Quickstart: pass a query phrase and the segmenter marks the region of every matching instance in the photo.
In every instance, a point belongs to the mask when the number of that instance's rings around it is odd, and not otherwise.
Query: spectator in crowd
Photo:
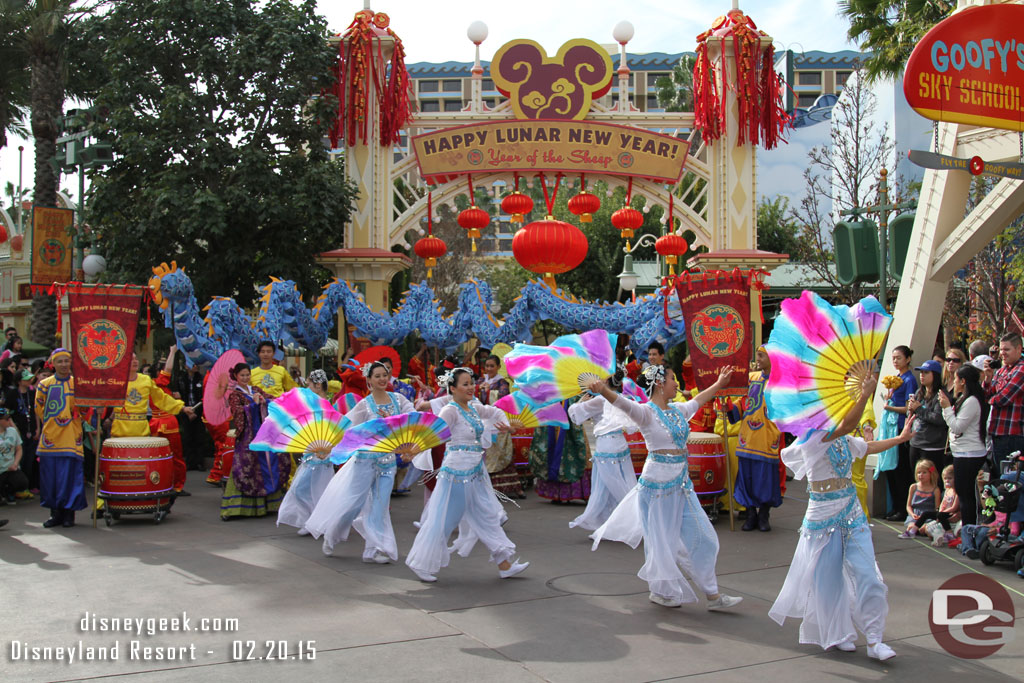
[[[911,369],[912,350],[903,344],[895,348],[892,354],[892,362],[902,382],[898,388],[883,396],[887,400],[884,411],[897,413],[897,431],[902,432],[907,416],[907,399],[917,391],[918,384]],[[885,518],[890,521],[902,521],[906,515],[898,501],[904,500],[906,493],[913,482],[913,470],[910,454],[909,443],[901,442],[898,447],[898,456],[896,468],[887,472],[887,484],[894,509]]]
[[[971,342],[968,350],[968,354],[971,360],[972,360],[981,355],[987,355],[989,346],[987,341],[978,339]]]
[[[962,521],[965,525],[976,523],[978,510],[977,490],[975,482],[986,457],[986,429],[990,407],[987,402],[980,381],[981,373],[974,365],[966,364],[956,372],[954,394],[958,397],[954,406],[949,396],[943,394],[938,397],[943,411],[943,417],[949,427],[949,443],[953,458],[954,478],[954,487],[960,502]]]
[[[994,457],[997,464],[1006,459],[1011,452],[1024,449],[1024,363],[1021,359],[1022,349],[1022,339],[1019,333],[1011,332],[1003,335],[1000,340],[999,351],[1001,366],[998,370],[993,370],[990,365],[984,374],[984,387],[988,401],[992,408],[990,417],[989,432],[992,438]]]
[[[948,429],[944,419],[938,397],[941,392],[942,364],[933,359],[914,369],[920,373],[919,390],[912,396],[908,398],[907,405],[908,413],[916,416],[913,435],[910,441],[910,459],[913,464],[925,458],[933,463],[943,463],[948,434]]]
[[[956,397],[954,388],[956,371],[967,363],[967,358],[963,350],[952,345],[945,353],[942,380],[942,385],[952,398]]]
[[[194,364],[184,372],[179,373],[176,379],[175,390],[178,396],[186,405],[194,408],[193,416],[183,412],[178,415],[179,427],[188,469],[193,470],[205,470],[206,441],[205,436],[205,430],[201,419],[202,415],[203,374],[198,365]]]
[[[18,390],[16,408],[13,414],[13,420],[21,435],[22,441],[23,456],[21,460],[21,468],[27,479],[26,490],[20,490],[15,496],[21,499],[28,499],[32,497],[31,489],[38,489],[38,474],[36,464],[36,448],[38,441],[38,423],[33,407],[35,392],[32,385],[34,377],[30,369],[26,368],[21,370],[18,376]]]
[[[13,422],[11,412],[5,408],[0,408],[0,505],[5,505],[16,501],[15,493],[23,491],[28,488],[28,481],[20,467],[22,456],[22,440],[18,431]]]

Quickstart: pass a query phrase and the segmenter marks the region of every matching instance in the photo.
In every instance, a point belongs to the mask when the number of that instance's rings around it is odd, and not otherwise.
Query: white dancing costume
[[[857,638],[855,628],[864,633],[869,644],[881,641],[888,611],[886,587],[876,563],[870,530],[850,478],[853,461],[866,456],[867,444],[863,439],[847,436],[825,443],[825,431],[815,431],[782,451],[782,461],[793,471],[795,479],[808,478],[809,500],[798,543],[783,587],[768,615],[781,625],[787,617],[802,618],[799,642],[828,648]]]
[[[601,395],[588,400],[575,403],[567,409],[569,418],[578,425],[589,419],[595,420],[594,432],[596,439],[596,448],[592,455],[591,492],[586,508],[582,514],[569,523],[570,528],[580,527],[593,532],[606,521],[619,503],[636,485],[637,481],[628,446],[623,431],[636,432],[636,427],[622,411],[612,405]]]
[[[299,528],[303,528],[335,474],[332,461],[328,458],[321,459],[311,454],[305,454],[288,490],[279,508],[277,516],[277,525],[285,524]]]
[[[341,541],[346,541],[352,527],[366,540],[362,559],[371,560],[380,552],[395,562],[398,558],[396,541],[390,517],[389,505],[396,469],[396,457],[394,453],[378,453],[358,450],[334,475],[304,527],[316,538],[323,535],[325,539],[325,552]],[[371,395],[363,399],[345,415],[355,425],[381,417],[413,412],[414,407],[406,398],[396,393],[388,392],[388,401],[378,405]]]
[[[451,434],[442,465],[437,474],[437,484],[422,517],[421,525],[405,563],[417,573],[434,575],[443,567],[448,565],[452,549],[448,545],[448,539],[457,527],[462,532],[456,545],[459,555],[467,556],[478,539],[489,549],[491,562],[499,564],[514,557],[515,547],[501,528],[503,510],[496,498],[484,465],[484,452],[490,443],[494,424],[508,424],[505,412],[473,401],[467,410],[452,401],[437,413],[448,424]],[[429,452],[416,458],[429,458]]]
[[[602,540],[622,541],[634,548],[644,540],[645,563],[637,575],[648,582],[652,595],[674,603],[696,602],[698,598],[684,576],[681,567],[705,595],[719,594],[715,569],[719,545],[715,532],[694,491],[688,472],[686,441],[689,431],[688,422],[701,407],[697,402],[673,403],[664,411],[652,403],[640,404],[619,395],[612,404],[623,411],[639,428],[644,437],[649,453],[637,485],[619,504],[605,523],[592,534],[594,551]]]

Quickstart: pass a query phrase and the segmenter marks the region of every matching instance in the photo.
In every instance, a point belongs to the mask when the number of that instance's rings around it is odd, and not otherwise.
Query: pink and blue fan
[[[877,356],[883,347],[892,319],[874,297],[866,297],[854,306],[833,306],[814,293],[804,291],[800,298],[784,300],[766,348],[771,361],[771,369],[765,393],[768,416],[781,430],[800,435],[809,430],[834,430],[858,399],[863,378],[878,371]]]
[[[520,390],[504,396],[493,404],[505,412],[510,425],[514,429],[532,429],[543,426],[557,426],[568,429],[569,425],[568,415],[562,403],[558,402],[545,406],[539,406]]]
[[[615,356],[616,335],[602,330],[593,330],[582,334],[560,336],[548,346],[518,345],[505,356],[505,364],[511,377],[518,388],[537,404],[545,405],[579,395],[595,379],[606,379],[614,374],[616,369]]]
[[[249,446],[250,450],[257,450],[290,453],[309,453],[328,454],[342,439],[347,420],[335,410],[329,401],[304,388],[297,388],[289,391],[269,404],[266,418]]]
[[[343,394],[336,399],[336,409],[340,414],[345,415],[357,405],[362,399],[359,395],[353,392],[350,392]]]
[[[389,417],[377,418],[348,428],[343,438],[332,451],[331,460],[339,464],[345,462],[357,451],[364,451],[380,453],[396,453],[400,455],[411,455],[429,450],[446,442],[451,438],[450,430],[444,420],[430,413],[412,412]]]
[[[644,390],[641,388],[633,381],[627,377],[623,377],[622,384],[621,394],[630,399],[642,404],[648,402],[649,398]]]

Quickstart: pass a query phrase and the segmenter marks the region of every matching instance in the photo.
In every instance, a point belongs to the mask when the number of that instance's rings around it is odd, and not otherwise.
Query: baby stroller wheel
[[[1022,547],[1015,553],[1014,560],[1014,568],[1018,571],[1024,568],[1024,547]]]
[[[996,560],[991,544],[990,539],[985,538],[982,542],[979,549],[979,553],[981,562],[986,565],[992,565]]]

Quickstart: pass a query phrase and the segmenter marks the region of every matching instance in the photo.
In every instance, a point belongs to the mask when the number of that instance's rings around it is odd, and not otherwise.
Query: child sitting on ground
[[[960,552],[971,559],[978,559],[980,546],[983,540],[993,534],[1005,521],[1006,515],[995,510],[996,501],[992,492],[995,488],[988,485],[983,473],[979,473],[977,483],[981,491],[981,497],[982,505],[978,520],[980,524],[972,525],[963,525],[961,529],[961,539]]]
[[[906,530],[898,537],[906,539],[914,538],[923,525],[922,516],[927,512],[936,513],[939,504],[941,493],[938,483],[938,478],[935,466],[930,460],[922,459],[917,462],[915,469],[915,475],[916,483],[912,484],[909,490],[906,508],[908,514]]]
[[[945,489],[938,511],[925,511],[918,520],[918,525],[924,524],[923,529],[932,539],[932,545],[938,547],[954,538],[953,527],[960,519],[960,504],[959,499],[953,487],[954,478],[953,465],[948,465],[942,472],[942,477]]]

